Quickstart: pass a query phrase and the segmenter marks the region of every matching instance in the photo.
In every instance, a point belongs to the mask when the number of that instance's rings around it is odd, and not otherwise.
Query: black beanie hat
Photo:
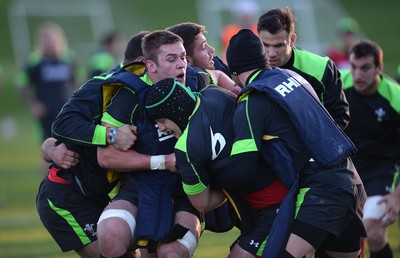
[[[263,68],[267,66],[267,61],[268,61],[264,47],[262,42],[260,38],[256,35],[249,29],[242,29],[230,39],[226,54],[226,58],[230,74],[237,75],[243,72],[259,68]]]
[[[196,104],[196,96],[186,87],[171,77],[160,81],[152,86],[145,99],[145,107],[150,118],[154,120],[162,118],[170,119],[181,129],[182,133],[188,124],[188,120],[194,109]]]

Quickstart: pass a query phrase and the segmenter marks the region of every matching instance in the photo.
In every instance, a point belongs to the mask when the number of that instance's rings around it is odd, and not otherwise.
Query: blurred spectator
[[[234,22],[229,24],[222,28],[221,35],[222,53],[224,57],[226,50],[232,36],[236,34],[240,29],[244,28],[248,28],[252,30],[257,35],[257,20],[259,16],[260,10],[258,3],[254,0],[236,0],[232,6],[232,17]]]
[[[400,64],[397,69],[396,79],[399,84],[400,82]]]
[[[117,31],[112,31],[106,34],[105,34],[100,43],[99,49],[91,56],[89,60],[88,67],[89,73],[88,71],[89,78],[91,78],[107,71],[112,68],[118,63],[122,56],[124,48],[124,35]]]
[[[349,60],[348,51],[354,43],[358,40],[359,36],[359,25],[357,21],[351,18],[342,18],[337,21],[337,33],[339,41],[338,41],[331,46],[328,51],[328,55],[335,63],[339,69],[349,69]]]
[[[383,51],[377,43],[368,40],[364,40],[355,44],[350,50],[350,70],[353,84],[347,79],[344,89],[350,107],[351,119],[345,132],[357,147],[358,151],[352,158],[355,166],[360,174],[368,197],[364,207],[364,213],[363,222],[368,234],[367,241],[370,253],[370,258],[393,258],[393,253],[389,245],[386,228],[397,220],[400,207],[400,187],[397,181],[396,165],[400,158],[400,107],[399,103],[400,95],[400,87],[395,81],[383,74]]]
[[[24,68],[18,74],[16,78],[16,83],[22,99],[28,106],[32,114],[40,123],[42,131],[42,138],[40,142],[51,136],[51,125],[64,104],[75,89],[76,85],[75,80],[76,70],[78,67],[76,60],[76,55],[68,47],[63,28],[58,24],[49,21],[43,23],[38,27],[36,37],[37,37],[36,48],[29,56]]]

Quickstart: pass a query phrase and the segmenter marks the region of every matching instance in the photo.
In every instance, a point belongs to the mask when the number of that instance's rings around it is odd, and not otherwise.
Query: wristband
[[[116,139],[116,128],[109,128],[108,126],[109,131],[108,132],[107,139],[107,143],[112,145],[113,144],[115,143]]]
[[[155,156],[151,156],[150,160],[150,164],[151,170],[165,170],[165,155],[157,155]]]

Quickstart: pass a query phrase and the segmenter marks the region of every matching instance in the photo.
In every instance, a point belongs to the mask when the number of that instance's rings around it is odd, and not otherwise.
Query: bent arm
[[[214,79],[215,81],[214,83],[219,86],[229,91],[230,91],[236,95],[240,92],[241,88],[228,76],[226,74],[219,70],[207,70],[211,75]]]
[[[104,168],[108,168],[114,170],[122,172],[130,172],[140,170],[152,170],[152,156],[148,155],[142,154],[132,149],[125,151],[119,150],[114,145],[110,145],[110,144],[104,147],[98,147],[97,152],[97,156],[99,165]],[[174,154],[164,155],[164,160],[159,160],[156,162],[161,162],[164,164],[153,164],[153,170],[156,166],[160,169],[164,168],[173,172],[176,171],[175,166],[175,158]],[[103,122],[102,125],[107,127],[111,127],[111,125]]]
[[[222,205],[227,200],[225,195],[222,191],[221,189],[210,189],[210,187],[207,187],[206,190],[198,194],[190,195],[188,195],[188,197],[193,206],[200,212],[205,213],[207,212],[215,209]]]
[[[347,125],[349,124],[350,118],[349,105],[346,98],[345,94],[343,90],[343,83],[341,79],[341,76],[335,64],[330,60],[327,64],[326,69],[323,80],[326,88],[324,95],[323,103],[327,110],[331,115],[334,120],[339,126],[342,130],[346,129]]]
[[[53,162],[59,166],[65,169],[69,169],[71,167],[75,165],[79,162],[79,154],[68,149],[63,143],[58,145],[56,145],[56,139],[54,138],[48,138],[42,143],[41,148],[41,156],[44,161],[49,162]]]

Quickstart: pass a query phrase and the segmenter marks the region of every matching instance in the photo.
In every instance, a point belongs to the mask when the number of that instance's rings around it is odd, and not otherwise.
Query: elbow
[[[100,167],[104,168],[108,168],[109,166],[109,159],[108,157],[104,152],[103,148],[98,148],[97,153],[97,160]]]
[[[195,206],[196,210],[200,212],[201,213],[205,213],[210,211],[213,210],[209,208],[208,205],[199,205]]]

